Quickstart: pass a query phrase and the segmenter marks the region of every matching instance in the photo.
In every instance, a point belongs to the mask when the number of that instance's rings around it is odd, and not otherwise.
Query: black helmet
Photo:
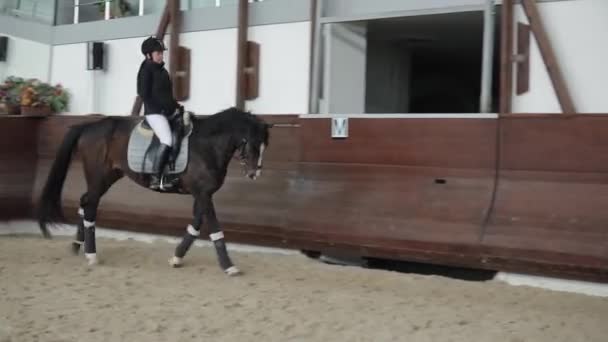
[[[166,49],[164,44],[162,40],[154,37],[150,37],[145,40],[144,41],[141,46],[141,50],[142,54],[146,55],[151,53],[155,51],[165,51]]]

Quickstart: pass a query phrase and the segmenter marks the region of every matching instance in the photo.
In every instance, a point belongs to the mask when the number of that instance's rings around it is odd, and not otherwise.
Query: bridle
[[[246,149],[248,142],[248,140],[244,138],[241,142],[237,147],[238,153],[237,158],[242,166],[243,172],[245,175],[249,169],[255,171],[256,178],[261,173],[262,167],[262,162],[265,145],[262,143],[260,146],[260,151],[257,165],[255,167],[251,168],[248,161],[248,157]]]

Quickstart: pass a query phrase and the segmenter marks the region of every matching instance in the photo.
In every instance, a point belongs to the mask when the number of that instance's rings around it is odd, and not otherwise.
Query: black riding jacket
[[[178,107],[178,103],[174,100],[172,89],[172,82],[168,72],[164,67],[164,63],[156,63],[151,60],[147,59],[142,62],[137,77],[137,92],[143,101],[144,107],[144,115],[153,114],[162,114],[166,116],[172,115]]]

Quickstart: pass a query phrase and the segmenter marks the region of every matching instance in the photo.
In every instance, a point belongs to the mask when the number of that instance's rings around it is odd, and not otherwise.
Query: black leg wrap
[[[186,254],[192,245],[195,240],[196,240],[197,236],[194,236],[188,233],[186,233],[183,238],[180,244],[176,247],[175,254],[176,257],[183,258]]]
[[[213,241],[220,265],[223,270],[225,270],[233,266],[233,265],[232,261],[231,261],[226,248],[226,245],[223,238],[215,241]]]
[[[85,237],[84,236],[84,227],[83,220],[81,219],[78,224],[77,229],[75,240],[72,244],[72,252],[77,255],[79,251],[81,246],[84,242]]]
[[[85,252],[87,254],[92,254],[96,253],[95,225],[90,227],[85,227],[84,230]]]

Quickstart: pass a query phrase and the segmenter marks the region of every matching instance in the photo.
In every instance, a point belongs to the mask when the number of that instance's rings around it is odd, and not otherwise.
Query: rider
[[[173,115],[177,109],[183,109],[173,97],[172,82],[169,74],[164,67],[164,52],[166,49],[162,40],[154,37],[149,37],[141,44],[141,51],[145,58],[141,64],[137,77],[137,93],[143,101],[144,107],[144,115],[146,120],[160,141],[160,145],[158,151],[158,155],[155,161],[154,169],[158,170],[156,174],[152,174],[151,181],[149,187],[154,190],[159,188],[164,169],[168,159],[173,143],[172,135],[169,123],[167,117]]]

